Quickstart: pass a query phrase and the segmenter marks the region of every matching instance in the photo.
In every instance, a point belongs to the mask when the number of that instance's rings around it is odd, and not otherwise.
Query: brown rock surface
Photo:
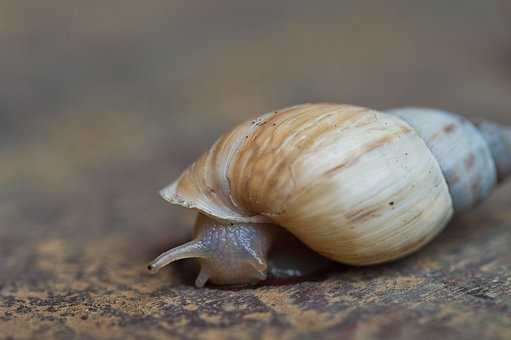
[[[391,264],[359,269],[338,265],[330,271],[298,282],[272,283],[249,289],[193,288],[194,268],[179,263],[155,276],[145,273],[145,265],[154,255],[188,238],[194,214],[164,204],[156,193],[213,142],[221,132],[257,113],[307,101],[336,101],[381,108],[414,104],[440,107],[511,124],[511,38],[511,12],[505,2],[493,1],[445,1],[392,1],[392,6],[367,1],[327,2],[310,7],[312,2],[298,1],[284,5],[265,1],[242,5],[231,0],[214,5],[203,2],[126,2],[95,7],[56,0],[39,5],[21,2],[0,4],[0,41],[3,45],[0,98],[0,339],[68,339],[260,338],[425,339],[511,339],[511,186],[503,185],[485,205],[454,221],[437,239],[417,254]]]

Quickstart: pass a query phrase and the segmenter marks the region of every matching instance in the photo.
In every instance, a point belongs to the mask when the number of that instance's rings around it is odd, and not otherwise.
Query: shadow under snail
[[[208,281],[217,284],[254,284],[270,276],[293,277],[306,274],[329,260],[351,265],[362,266],[387,262],[411,254],[432,240],[447,224],[452,216],[472,208],[485,199],[496,185],[511,173],[511,129],[484,121],[474,123],[456,114],[424,108],[404,108],[380,112],[356,106],[332,104],[304,104],[265,114],[254,120],[243,123],[222,137],[172,184],[160,192],[168,202],[198,211],[194,240],[161,254],[147,268],[155,272],[172,262],[186,258],[198,258],[201,268],[195,283],[200,288]]]

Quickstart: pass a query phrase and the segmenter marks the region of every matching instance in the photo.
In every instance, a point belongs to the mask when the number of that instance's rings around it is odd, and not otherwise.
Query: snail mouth
[[[253,258],[249,256],[244,256],[224,262],[219,262],[215,259],[199,259],[201,269],[195,281],[195,286],[201,288],[208,282],[217,285],[241,286],[252,285],[256,284],[267,279],[267,266],[264,264],[262,265]]]

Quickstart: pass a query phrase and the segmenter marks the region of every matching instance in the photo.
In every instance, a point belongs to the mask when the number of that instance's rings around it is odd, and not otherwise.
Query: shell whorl
[[[400,117],[414,127],[426,143],[438,161],[443,172],[451,193],[456,214],[465,211],[474,207],[488,197],[497,182],[497,173],[495,155],[510,162],[501,166],[501,177],[504,176],[505,169],[511,169],[511,152],[502,150],[496,151],[492,156],[492,150],[486,139],[491,138],[495,139],[492,144],[494,149],[502,146],[501,140],[499,140],[495,131],[501,131],[497,125],[487,123],[481,126],[485,129],[483,131],[468,120],[456,114],[439,110],[423,108],[398,108],[384,112]]]
[[[475,123],[484,138],[485,139],[493,157],[497,170],[498,181],[501,182],[507,179],[511,174],[511,128],[483,120]]]
[[[222,137],[175,182],[160,193],[167,201],[197,210],[218,220],[244,222],[275,223],[285,228],[310,247],[324,256],[341,262],[362,265],[384,262],[409,254],[427,243],[447,224],[453,213],[453,204],[444,176],[437,160],[417,131],[404,120],[396,116],[354,106],[331,104],[305,104],[266,114],[253,121],[242,124]]]

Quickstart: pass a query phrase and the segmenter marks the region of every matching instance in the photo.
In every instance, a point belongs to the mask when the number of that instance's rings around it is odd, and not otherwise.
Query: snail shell
[[[367,265],[389,261],[412,253],[427,243],[444,228],[454,213],[469,209],[487,197],[497,180],[497,166],[486,138],[475,125],[456,115],[429,109],[401,109],[382,112],[355,106],[332,104],[305,104],[262,115],[253,121],[245,122],[223,136],[171,185],[160,192],[168,202],[196,210],[210,220],[226,226],[266,226],[285,229],[314,251],[331,260],[352,265]],[[213,269],[209,268],[199,284],[209,277],[218,283],[244,283],[236,278],[223,279],[211,274]],[[158,269],[177,258],[167,254],[154,261],[151,267]],[[257,258],[265,256],[269,247],[263,242]],[[197,255],[198,243],[194,243],[194,252],[189,257]],[[502,147],[501,139],[493,144]],[[203,251],[201,258],[207,258]],[[260,272],[267,268],[263,265]]]
[[[449,187],[456,212],[462,212],[472,208],[489,196],[497,181],[497,175],[496,166],[489,147],[481,132],[469,121],[462,117],[443,111],[421,108],[402,108],[385,111],[401,118],[413,126],[426,143],[439,163]]]

